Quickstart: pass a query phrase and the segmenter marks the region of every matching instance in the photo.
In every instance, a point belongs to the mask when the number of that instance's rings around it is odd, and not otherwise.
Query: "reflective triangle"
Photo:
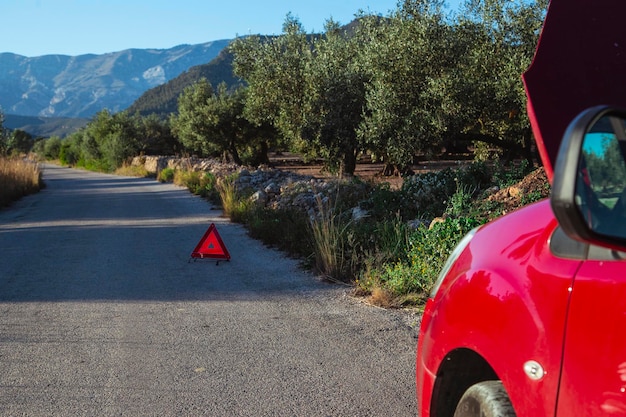
[[[226,260],[230,260],[230,255],[221,238],[214,224],[212,223],[190,256],[193,258],[208,258]]]

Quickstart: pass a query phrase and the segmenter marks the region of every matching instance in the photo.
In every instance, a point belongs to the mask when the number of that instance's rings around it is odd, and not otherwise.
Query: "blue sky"
[[[343,24],[350,22],[359,10],[385,15],[397,7],[397,0],[310,0],[304,1],[282,0],[45,0],[2,0],[0,11],[0,52],[10,52],[31,57],[52,54],[76,55],[90,53],[99,54],[133,48],[168,48],[181,44],[195,44],[249,34],[280,34],[285,17],[290,12],[299,19],[307,32],[323,31],[324,23],[330,17]],[[450,7],[455,7],[462,0],[449,0]]]

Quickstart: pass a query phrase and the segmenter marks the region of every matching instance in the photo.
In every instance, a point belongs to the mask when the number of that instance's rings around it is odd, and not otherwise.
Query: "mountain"
[[[127,110],[131,113],[137,112],[143,115],[156,114],[160,116],[165,116],[177,111],[177,100],[179,96],[183,91],[185,87],[192,85],[202,78],[206,78],[215,89],[222,82],[226,83],[229,87],[235,87],[243,82],[233,74],[233,55],[226,47],[210,62],[192,67],[175,78],[163,84],[148,90],[141,95]]]
[[[210,62],[229,44],[231,40],[220,40],[197,45],[181,45],[168,49],[132,49],[99,55],[89,54],[76,56],[58,55],[48,55],[37,57],[26,57],[10,53],[0,53],[0,107],[5,114],[13,114],[26,116],[53,117],[89,118],[99,111],[106,108],[113,112],[125,109],[129,106],[147,90],[171,80],[192,67]]]

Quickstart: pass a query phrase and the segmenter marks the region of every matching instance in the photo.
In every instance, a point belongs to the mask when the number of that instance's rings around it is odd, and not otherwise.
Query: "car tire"
[[[454,417],[515,417],[516,415],[506,391],[500,381],[484,381],[474,385],[467,389],[461,398],[455,410]]]

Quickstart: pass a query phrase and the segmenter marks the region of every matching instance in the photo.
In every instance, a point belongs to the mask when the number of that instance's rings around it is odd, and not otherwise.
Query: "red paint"
[[[554,164],[562,136],[568,124],[583,110],[598,105],[609,105],[626,107],[626,84],[622,81],[626,70],[626,32],[623,21],[626,5],[622,0],[552,0],[550,4],[533,63],[523,76],[528,98],[528,113],[548,178],[552,178]]]
[[[449,270],[435,296],[427,301],[420,330],[416,363],[417,398],[420,416],[452,416],[457,400],[468,385],[487,379],[501,379],[518,416],[592,417],[626,415],[626,262],[617,260],[606,261],[556,256],[550,244],[558,224],[547,200],[510,214],[481,228]],[[552,0],[533,64],[524,76],[528,97],[529,116],[546,171],[550,179],[560,174],[552,171],[561,140],[568,124],[584,109],[602,104],[626,107],[626,27],[623,23],[626,5],[622,0]],[[532,360],[541,364],[546,373],[537,381],[524,371],[524,363]]]
[[[230,260],[230,255],[217,230],[215,224],[211,224],[195,248],[191,255],[192,258],[207,258],[223,260]]]

